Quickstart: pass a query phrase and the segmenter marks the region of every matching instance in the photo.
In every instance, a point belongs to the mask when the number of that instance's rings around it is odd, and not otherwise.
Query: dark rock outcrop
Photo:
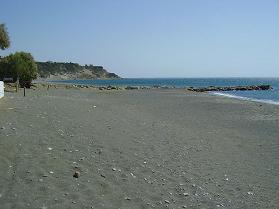
[[[138,90],[140,88],[136,86],[128,86],[124,88],[127,90]]]
[[[251,86],[234,86],[220,87],[212,86],[200,88],[189,87],[188,90],[198,92],[218,91],[243,91],[260,90],[268,90],[272,89],[271,85],[255,85]]]

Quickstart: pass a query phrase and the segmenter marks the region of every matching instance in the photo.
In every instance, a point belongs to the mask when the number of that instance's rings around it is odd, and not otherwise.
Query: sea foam
[[[213,93],[209,93],[211,94],[219,96],[227,97],[232,98],[243,100],[257,102],[271,104],[275,105],[279,105],[279,102],[277,101],[262,99],[256,99],[247,97],[239,96],[234,95],[226,93],[214,92]]]

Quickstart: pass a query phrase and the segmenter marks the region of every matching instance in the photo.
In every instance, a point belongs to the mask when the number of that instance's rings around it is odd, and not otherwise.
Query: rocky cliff
[[[63,80],[84,79],[115,79],[120,78],[119,76],[114,73],[111,73],[106,70],[101,66],[99,66],[87,65],[83,66],[76,63],[50,62],[37,62],[39,77],[44,79],[59,80]]]

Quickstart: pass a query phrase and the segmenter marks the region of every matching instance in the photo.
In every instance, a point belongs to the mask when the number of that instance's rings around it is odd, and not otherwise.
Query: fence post
[[[19,79],[17,77],[16,86],[16,92],[18,92],[19,88]]]

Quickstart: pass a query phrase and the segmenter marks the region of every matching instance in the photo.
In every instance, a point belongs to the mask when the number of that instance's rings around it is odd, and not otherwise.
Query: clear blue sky
[[[273,0],[43,0],[0,0],[0,22],[6,23],[12,42],[11,49],[4,51],[0,51],[0,55],[5,55],[17,51],[27,51],[32,53],[36,60],[43,61],[49,61],[76,62],[82,64],[102,65],[109,70],[125,77],[228,77],[232,76],[279,77],[279,0]]]

